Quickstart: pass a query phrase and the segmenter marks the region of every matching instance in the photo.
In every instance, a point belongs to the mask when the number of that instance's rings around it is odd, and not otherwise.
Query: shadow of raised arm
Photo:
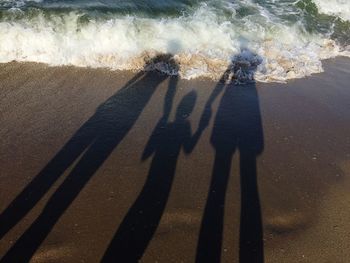
[[[230,76],[231,70],[231,64],[226,71],[224,73],[220,79],[218,83],[213,90],[206,104],[202,114],[199,126],[200,127],[204,125],[204,126],[209,124],[210,119],[212,115],[212,111],[211,107],[214,102],[221,92],[223,91],[227,81]]]

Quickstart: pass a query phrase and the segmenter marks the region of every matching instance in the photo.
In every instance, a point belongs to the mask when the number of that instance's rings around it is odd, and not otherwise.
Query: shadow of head
[[[176,116],[176,120],[184,120],[188,118],[192,112],[196,103],[197,95],[195,91],[192,91],[185,95],[179,104],[177,109]]]
[[[242,84],[247,84],[255,82],[255,74],[257,70],[259,65],[261,64],[263,60],[260,56],[249,49],[245,47],[241,47],[240,53],[233,56],[231,60],[231,64],[229,65],[228,69],[225,73],[225,81],[229,83]]]
[[[177,76],[179,72],[179,66],[175,59],[174,58],[174,54],[178,53],[181,48],[181,46],[178,41],[173,40],[168,43],[168,53],[165,53],[159,54],[153,57],[146,61],[144,67],[144,71],[155,71],[169,75],[173,76]]]

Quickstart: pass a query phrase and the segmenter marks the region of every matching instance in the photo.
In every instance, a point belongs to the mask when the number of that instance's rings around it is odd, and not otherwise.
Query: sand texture
[[[325,61],[325,72],[285,84],[252,84],[240,86],[228,85],[203,79],[188,81],[153,73],[116,72],[69,67],[48,67],[42,64],[22,63],[0,64],[0,258],[5,262],[134,262],[263,262],[289,263],[302,262],[334,263],[349,262],[350,254],[350,113],[350,60],[345,58]]]

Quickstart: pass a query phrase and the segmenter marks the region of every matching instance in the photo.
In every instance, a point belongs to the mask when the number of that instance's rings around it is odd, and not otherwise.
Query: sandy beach
[[[135,262],[139,260],[143,262],[303,262],[334,263],[349,262],[350,254],[350,131],[350,59],[341,57],[323,62],[325,72],[301,79],[291,80],[287,84],[273,83],[255,83],[239,86],[222,84],[205,79],[183,80],[154,73],[141,73],[70,67],[49,67],[42,64],[13,62],[0,65],[0,262]]]

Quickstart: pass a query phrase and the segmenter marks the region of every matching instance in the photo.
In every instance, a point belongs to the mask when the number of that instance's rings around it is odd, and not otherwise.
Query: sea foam
[[[140,70],[151,57],[164,53],[172,53],[179,66],[179,75],[185,79],[207,77],[218,80],[233,60],[244,50],[250,50],[244,58],[245,63],[255,63],[257,57],[261,60],[255,73],[255,80],[263,82],[282,82],[290,79],[303,77],[315,73],[322,72],[322,60],[341,55],[349,55],[349,53],[328,37],[317,33],[307,32],[301,23],[286,23],[263,7],[249,0],[244,0],[238,4],[225,2],[220,8],[206,4],[201,4],[192,12],[176,17],[166,17],[154,18],[142,16],[114,14],[102,17],[88,15],[84,12],[77,10],[47,13],[39,9],[29,15],[20,9],[12,8],[14,19],[4,19],[0,21],[0,62],[19,61],[43,62],[52,65],[72,65],[80,67],[107,68],[113,70]],[[251,8],[251,13],[243,16],[238,13],[243,4]],[[171,74],[175,72],[165,66],[162,71]]]
[[[319,13],[323,13],[329,15],[337,16],[344,20],[349,21],[350,21],[350,1],[348,0],[313,0],[313,2],[317,5]]]

